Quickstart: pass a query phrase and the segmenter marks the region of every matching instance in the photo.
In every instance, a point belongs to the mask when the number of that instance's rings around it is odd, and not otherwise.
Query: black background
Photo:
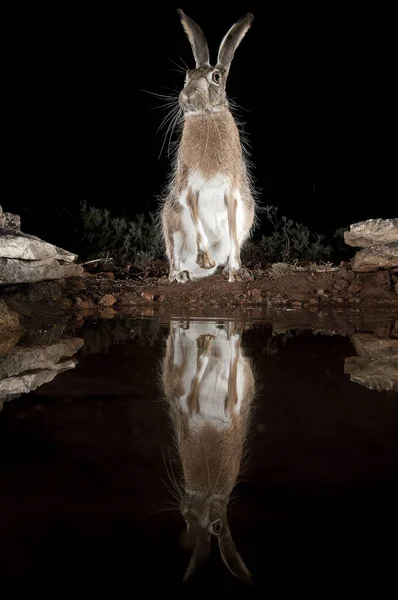
[[[39,13],[37,8],[19,10],[4,22],[10,41],[5,62],[6,99],[5,176],[7,191],[2,200],[3,209],[21,214],[23,230],[67,246],[70,221],[62,222],[65,209],[74,217],[82,200],[94,206],[111,208],[112,214],[133,217],[139,213],[156,210],[171,162],[165,149],[159,159],[164,132],[156,132],[166,111],[155,110],[162,102],[142,90],[167,94],[182,87],[185,74],[178,72],[172,61],[194,67],[191,50],[174,5],[145,3],[137,6],[97,4],[89,8],[65,3]],[[197,2],[180,5],[183,10],[201,25],[208,39],[213,63],[223,35],[237,18],[251,10],[255,21],[235,54],[227,86],[228,95],[244,107],[239,113],[250,141],[255,179],[262,205],[278,205],[279,213],[309,225],[314,230],[328,233],[362,219],[397,216],[395,165],[394,56],[396,48],[392,14],[384,10],[323,5],[314,10],[271,3],[238,3],[221,8]]]

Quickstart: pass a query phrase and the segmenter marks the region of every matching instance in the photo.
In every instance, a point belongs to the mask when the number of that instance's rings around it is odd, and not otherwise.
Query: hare
[[[216,67],[211,66],[207,43],[201,28],[180,10],[178,10],[183,26],[193,50],[196,67],[186,73],[185,85],[179,96],[179,102],[183,117],[183,126],[174,169],[160,213],[163,237],[169,265],[169,281],[183,282],[212,275],[219,266],[223,266],[229,281],[249,279],[250,273],[242,267],[240,254],[242,245],[248,238],[254,225],[256,204],[238,128],[230,109],[225,90],[229,70],[235,51],[251,25],[254,16],[250,13],[236,22],[229,30],[220,44]]]
[[[217,539],[223,561],[234,576],[247,583],[251,584],[251,576],[233,542],[227,520],[227,508],[230,496],[239,474],[250,412],[250,407],[255,391],[255,381],[250,362],[241,351],[241,333],[230,327],[213,323],[194,323],[184,330],[177,320],[171,327],[162,369],[163,387],[174,432],[183,475],[180,493],[180,511],[186,522],[187,534],[193,543],[193,552],[184,577],[184,583],[208,557],[212,535]]]

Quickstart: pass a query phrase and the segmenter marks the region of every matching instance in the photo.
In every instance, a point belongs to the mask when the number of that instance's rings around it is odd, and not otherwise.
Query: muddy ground
[[[159,262],[144,270],[126,273],[110,270],[108,265],[94,265],[82,277],[34,284],[3,287],[0,291],[0,299],[10,310],[17,314],[21,324],[43,317],[57,319],[61,314],[77,319],[92,315],[111,318],[118,313],[149,316],[157,314],[236,317],[240,315],[291,309],[298,311],[305,309],[315,312],[324,312],[328,309],[341,312],[376,311],[386,310],[398,315],[398,270],[384,270],[369,273],[353,272],[350,263],[343,263],[338,267],[327,265],[317,265],[295,266],[278,263],[253,273],[250,281],[229,283],[221,273],[202,280],[185,284],[169,283],[166,264]],[[6,326],[3,313],[3,328]]]

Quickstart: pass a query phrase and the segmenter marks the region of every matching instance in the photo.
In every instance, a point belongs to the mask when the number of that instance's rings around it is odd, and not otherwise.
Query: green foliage
[[[242,259],[248,266],[263,265],[267,263],[300,261],[307,262],[318,262],[331,260],[333,253],[333,247],[325,242],[325,236],[322,234],[310,232],[309,228],[284,216],[279,217],[277,207],[267,206],[263,209],[271,230],[270,235],[264,235],[258,240],[249,241],[242,250]],[[338,229],[340,238],[342,233]]]
[[[109,209],[100,209],[93,207],[88,207],[85,201],[81,206],[80,215],[83,222],[84,237],[82,241],[87,247],[87,259],[95,259],[110,256],[115,264],[129,263],[135,266],[144,266],[157,258],[163,258],[163,248],[156,215],[150,212],[147,216],[139,214],[134,222],[122,217],[112,217]]]
[[[144,267],[156,259],[165,259],[163,245],[157,216],[153,213],[137,215],[136,220],[129,220],[125,217],[111,216],[110,209],[100,209],[90,206],[83,202],[80,210],[82,238],[78,244],[79,254],[88,260],[108,257],[113,259],[113,263],[121,265],[128,263],[136,267]],[[313,262],[340,261],[348,251],[343,238],[345,228],[338,229],[327,243],[325,235],[309,231],[308,227],[284,216],[279,216],[277,207],[267,205],[263,210],[270,232],[247,243],[242,250],[242,260],[247,267],[263,266],[270,263]]]

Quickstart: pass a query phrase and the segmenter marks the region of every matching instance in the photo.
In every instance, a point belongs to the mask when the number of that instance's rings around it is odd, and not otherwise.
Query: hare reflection
[[[180,484],[181,491],[180,510],[186,522],[187,529],[186,536],[193,548],[190,562],[184,577],[184,582],[206,560],[209,554],[212,535],[217,538],[222,559],[233,575],[247,583],[251,583],[251,576],[233,542],[227,520],[227,505],[239,474],[251,405],[255,390],[255,382],[250,362],[243,354],[241,346],[242,331],[229,323],[190,323],[188,328],[183,328],[180,322],[172,322],[163,364],[162,380],[175,435],[177,449],[182,466],[183,480]]]

